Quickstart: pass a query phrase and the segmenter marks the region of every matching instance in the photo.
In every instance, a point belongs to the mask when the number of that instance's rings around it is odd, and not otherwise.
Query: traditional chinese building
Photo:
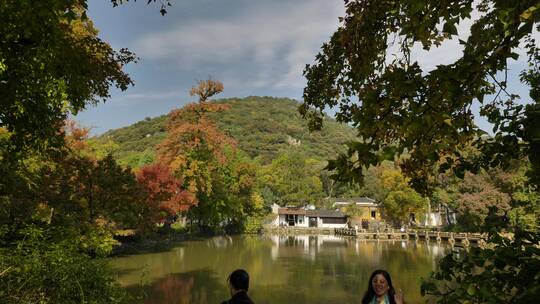
[[[323,210],[307,209],[304,207],[286,207],[277,209],[278,217],[278,225],[283,226],[308,227],[331,228],[342,228],[347,226],[347,217],[343,212],[334,210]]]

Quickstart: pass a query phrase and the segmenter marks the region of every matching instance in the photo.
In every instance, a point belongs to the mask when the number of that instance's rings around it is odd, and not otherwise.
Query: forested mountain
[[[244,98],[221,99],[214,102],[230,104],[230,109],[217,113],[207,113],[220,128],[234,138],[238,143],[238,148],[245,152],[252,158],[258,158],[264,163],[268,163],[277,155],[280,150],[292,145],[300,145],[307,157],[323,160],[334,157],[337,151],[345,151],[343,144],[355,138],[354,130],[327,117],[323,129],[319,131],[309,132],[306,121],[301,118],[297,110],[299,103],[293,99],[266,97],[248,97]],[[122,163],[137,167],[153,161],[155,146],[165,138],[166,132],[167,114],[153,118],[147,118],[130,126],[109,131],[93,140],[100,145],[115,146],[112,150],[115,157]]]

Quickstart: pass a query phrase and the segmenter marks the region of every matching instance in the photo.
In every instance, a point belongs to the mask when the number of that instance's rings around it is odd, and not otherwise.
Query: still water
[[[224,236],[183,242],[165,252],[135,255],[112,259],[113,266],[118,270],[118,281],[133,294],[145,296],[143,302],[148,304],[219,303],[228,298],[226,278],[230,272],[238,268],[246,269],[249,273],[251,282],[249,293],[255,303],[359,303],[366,288],[371,271],[380,268],[388,270],[392,276],[394,287],[403,289],[407,303],[423,303],[420,293],[420,279],[429,275],[434,268],[437,260],[447,252],[448,248],[435,242],[427,243],[423,241],[370,241],[332,236],[288,236],[264,235],[262,236]]]

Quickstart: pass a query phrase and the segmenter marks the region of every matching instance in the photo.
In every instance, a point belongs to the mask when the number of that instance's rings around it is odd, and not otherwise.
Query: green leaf
[[[525,21],[531,18],[534,12],[539,8],[540,4],[536,4],[536,5],[530,7],[526,10],[520,15],[520,19],[521,21]]]
[[[454,23],[452,22],[446,22],[443,27],[443,32],[447,33],[451,35],[457,35],[458,33],[457,29]]]
[[[512,52],[511,54],[510,52],[510,57],[515,60],[518,60],[519,56],[520,55],[514,52]]]
[[[471,295],[469,296],[474,296],[476,292],[476,288],[475,288],[474,284],[470,284],[467,288],[467,294]]]

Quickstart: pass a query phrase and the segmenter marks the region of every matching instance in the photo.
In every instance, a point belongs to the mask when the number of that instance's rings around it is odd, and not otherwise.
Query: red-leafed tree
[[[159,163],[145,166],[141,170],[137,172],[137,180],[147,192],[147,196],[148,204],[153,207],[169,216],[173,216],[182,211],[186,211],[192,206],[197,204],[197,200],[194,194],[185,190],[181,179],[174,177],[169,167]]]

